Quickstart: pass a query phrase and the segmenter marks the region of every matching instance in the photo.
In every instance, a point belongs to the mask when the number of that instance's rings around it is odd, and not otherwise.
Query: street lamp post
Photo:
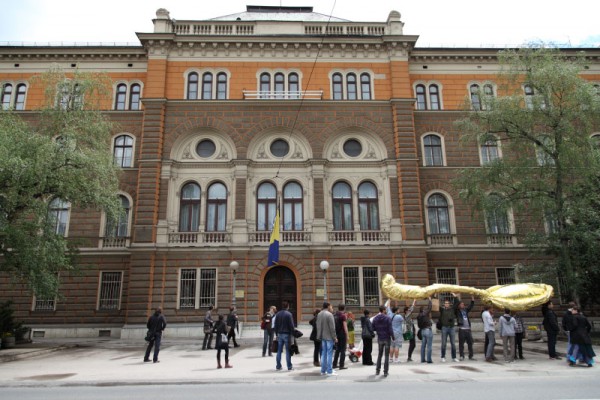
[[[236,304],[236,275],[239,264],[237,261],[231,261],[230,263],[230,267],[232,271],[233,275],[232,301],[232,305],[235,306]]]
[[[323,272],[323,295],[324,301],[327,301],[326,276],[327,270],[329,267],[329,262],[325,260],[324,260],[320,262],[320,267]]]

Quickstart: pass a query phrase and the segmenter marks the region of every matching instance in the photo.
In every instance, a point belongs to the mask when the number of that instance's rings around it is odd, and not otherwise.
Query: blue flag
[[[268,255],[268,259],[267,268],[278,264],[279,260],[279,211],[277,211],[275,220],[271,234],[270,238],[270,242]]]

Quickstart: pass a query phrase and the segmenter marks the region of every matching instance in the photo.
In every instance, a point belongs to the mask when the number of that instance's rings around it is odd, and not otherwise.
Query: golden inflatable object
[[[478,289],[473,287],[447,284],[435,284],[423,287],[396,283],[394,276],[387,274],[382,278],[381,285],[381,289],[385,296],[393,300],[414,299],[424,299],[441,292],[464,293],[480,297],[483,302],[487,304],[491,304],[495,307],[502,309],[506,308],[516,311],[521,311],[539,306],[549,301],[553,294],[553,287],[545,284],[523,283],[519,284],[499,285],[494,286],[487,289]]]

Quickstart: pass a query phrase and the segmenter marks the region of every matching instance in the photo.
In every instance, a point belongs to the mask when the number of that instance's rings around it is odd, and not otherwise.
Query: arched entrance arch
[[[289,310],[292,314],[295,322],[298,322],[297,307],[297,282],[295,274],[290,268],[280,265],[269,268],[265,275],[263,283],[264,287],[263,296],[263,302],[265,310],[272,305],[276,306],[278,310],[282,310],[282,302],[287,300],[290,304]]]

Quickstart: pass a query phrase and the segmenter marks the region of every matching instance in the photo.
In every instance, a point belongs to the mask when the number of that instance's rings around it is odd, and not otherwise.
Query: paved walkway
[[[321,377],[319,368],[312,366],[312,342],[305,338],[299,340],[301,354],[293,356],[294,371],[275,372],[275,357],[261,357],[261,340],[254,338],[240,340],[241,347],[229,350],[232,369],[216,369],[216,352],[212,350],[202,351],[200,340],[169,339],[166,335],[159,357],[160,363],[146,363],[142,361],[146,342],[104,338],[86,339],[37,339],[34,343],[18,346],[14,349],[0,349],[0,386],[107,385],[163,384],[235,382],[263,383],[281,381],[325,381],[358,382],[378,379],[390,381],[458,381],[490,377],[515,376],[525,377],[548,376],[573,372],[600,375],[600,368],[568,367],[565,361],[549,360],[545,351],[547,344],[540,342],[524,342],[525,359],[510,363],[499,361],[492,363],[485,362],[482,353],[483,343],[475,343],[476,361],[450,362],[442,363],[440,359],[440,336],[436,335],[434,339],[433,364],[420,363],[420,341],[413,355],[414,362],[405,363],[407,346],[401,350],[402,363],[390,365],[390,375],[386,378],[375,376],[375,367],[346,361],[347,369],[338,372],[338,377]],[[496,346],[496,356],[502,360],[502,347]],[[558,348],[564,350],[564,342],[559,342]],[[376,360],[377,348],[375,344],[373,354]]]

